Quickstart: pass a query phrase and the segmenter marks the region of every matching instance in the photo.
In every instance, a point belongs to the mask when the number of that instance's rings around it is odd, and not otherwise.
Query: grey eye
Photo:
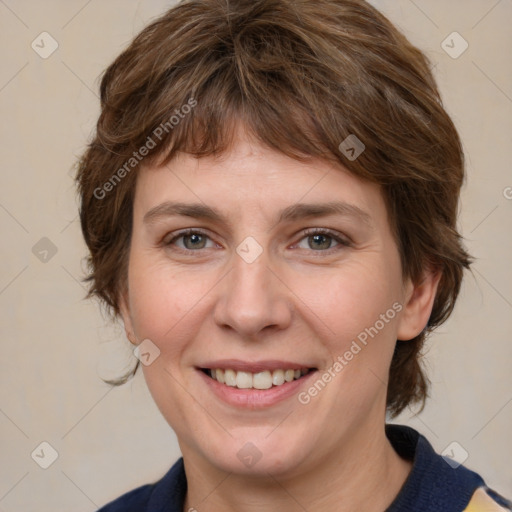
[[[311,249],[318,249],[323,250],[331,248],[331,243],[333,242],[333,238],[327,235],[323,234],[316,234],[314,235],[307,236],[308,240],[308,244]]]
[[[179,238],[182,238],[185,248],[191,250],[204,248],[206,244],[207,238],[206,236],[198,233],[189,234],[183,235]]]

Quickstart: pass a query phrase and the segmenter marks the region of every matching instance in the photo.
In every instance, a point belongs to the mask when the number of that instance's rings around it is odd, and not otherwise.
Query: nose
[[[254,261],[249,263],[237,254],[233,255],[233,265],[231,270],[219,284],[219,296],[214,309],[214,319],[217,325],[225,329],[229,328],[237,332],[243,338],[253,338],[264,331],[285,329],[291,322],[291,295],[278,271],[271,269],[265,251]]]

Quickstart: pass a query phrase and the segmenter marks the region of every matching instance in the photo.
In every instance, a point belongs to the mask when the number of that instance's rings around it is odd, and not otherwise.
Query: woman
[[[238,510],[413,511],[510,510],[510,503],[486,487],[480,475],[434,453],[427,440],[409,427],[385,425],[386,412],[394,417],[408,406],[425,402],[428,386],[418,359],[426,334],[450,316],[469,260],[456,229],[458,199],[464,175],[462,148],[456,129],[443,107],[427,60],[390,22],[363,0],[258,0],[246,1],[196,0],[179,4],[145,29],[105,72],[101,86],[102,109],[95,138],[82,158],[77,178],[81,199],[81,227],[90,251],[90,291],[121,316],[155,402],[177,435],[183,456],[159,482],[135,490],[101,509],[105,511]]]

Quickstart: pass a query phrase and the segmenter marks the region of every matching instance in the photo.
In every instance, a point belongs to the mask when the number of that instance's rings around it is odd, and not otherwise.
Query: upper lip
[[[246,361],[235,359],[223,359],[219,360],[206,362],[197,367],[201,369],[230,369],[236,371],[244,371],[252,373],[258,373],[266,370],[271,371],[281,369],[310,369],[315,368],[314,365],[292,361],[274,360]]]

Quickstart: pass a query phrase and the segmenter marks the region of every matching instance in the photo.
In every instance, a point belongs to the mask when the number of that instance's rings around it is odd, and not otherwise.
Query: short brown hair
[[[420,364],[421,351],[427,332],[444,321],[451,313],[460,288],[463,271],[471,263],[456,228],[459,195],[464,176],[463,152],[456,129],[444,109],[427,58],[402,35],[384,16],[363,0],[187,0],[174,7],[144,29],[106,71],[101,81],[101,109],[96,134],[80,161],[76,177],[81,201],[80,216],[83,235],[90,251],[89,296],[100,297],[114,316],[119,314],[119,296],[125,291],[132,222],[132,210],[137,167],[158,161],[166,163],[180,150],[199,157],[221,153],[230,147],[236,126],[244,125],[261,143],[296,159],[319,157],[342,164],[354,175],[381,185],[401,258],[404,277],[418,281],[427,267],[436,267],[442,275],[427,329],[411,341],[397,341],[389,375],[387,408],[393,417],[415,402],[425,403],[429,384]],[[349,159],[338,147],[351,134],[365,144],[365,151],[356,159]],[[150,139],[158,144],[139,159]],[[184,105],[195,105],[185,111]]]

